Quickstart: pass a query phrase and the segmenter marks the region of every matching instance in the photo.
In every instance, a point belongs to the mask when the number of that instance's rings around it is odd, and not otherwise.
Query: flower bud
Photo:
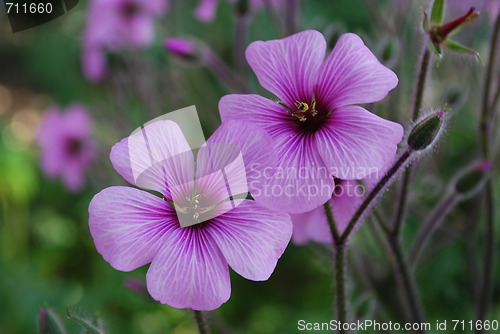
[[[182,38],[169,38],[164,41],[164,45],[165,49],[174,55],[178,57],[183,59],[192,60],[197,57],[197,49],[194,43]]]
[[[419,122],[414,126],[408,138],[407,142],[410,148],[416,151],[421,151],[427,149],[431,144],[435,143],[437,138],[439,135],[442,128],[445,113],[443,109],[430,115]]]
[[[486,180],[492,164],[488,161],[483,161],[478,164],[476,164],[472,167],[467,169],[457,180],[454,186],[456,193],[462,196],[469,197],[474,195],[481,187]]]

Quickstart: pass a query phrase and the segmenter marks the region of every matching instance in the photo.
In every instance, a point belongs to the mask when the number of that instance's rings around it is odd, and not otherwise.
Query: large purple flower
[[[45,174],[51,178],[60,177],[68,190],[75,191],[81,189],[84,183],[84,173],[94,159],[96,151],[96,146],[92,139],[92,126],[90,117],[83,106],[77,105],[72,105],[65,111],[55,108],[49,109],[45,114],[39,126],[37,136],[37,142],[41,149],[41,166]]]
[[[132,187],[110,187],[95,195],[89,207],[89,226],[97,249],[116,270],[129,271],[151,262],[147,275],[147,289],[154,299],[177,308],[191,308],[197,310],[213,310],[228,300],[230,293],[230,283],[228,265],[243,277],[253,280],[267,280],[291,238],[292,224],[289,215],[272,211],[239,196],[247,191],[246,183],[255,177],[244,172],[241,162],[268,165],[275,161],[271,145],[255,145],[268,136],[261,128],[243,126],[237,122],[223,124],[198,152],[195,158],[178,125],[171,121],[159,121],[149,125],[118,143],[112,149],[110,157],[114,167],[125,179],[134,185],[158,192],[162,197]]]
[[[146,46],[152,42],[154,35],[154,20],[166,10],[167,4],[167,0],[92,0],[89,5],[89,12],[83,40],[83,51],[82,64],[84,73],[87,79],[94,82],[102,80],[105,76],[107,71],[107,67],[106,52],[117,52],[128,47],[142,47]]]
[[[382,119],[355,104],[370,103],[381,100],[398,82],[396,75],[378,61],[356,34],[346,34],[341,36],[330,55],[324,62],[326,42],[322,34],[316,31],[305,31],[280,40],[254,42],[247,49],[246,56],[261,85],[276,95],[280,101],[273,101],[258,95],[230,95],[222,97],[219,107],[223,122],[234,118],[260,126],[268,132],[273,139],[278,155],[278,167],[274,174],[269,172],[264,175],[268,178],[268,182],[258,197],[274,209],[295,213],[310,211],[330,199],[334,185],[334,177],[346,180],[361,179],[380,168],[393,157],[403,134],[402,125]]]

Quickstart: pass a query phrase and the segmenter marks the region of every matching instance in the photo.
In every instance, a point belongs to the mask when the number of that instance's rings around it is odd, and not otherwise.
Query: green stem
[[[380,226],[386,237],[389,248],[385,247],[393,258],[394,259],[395,267],[394,274],[398,277],[396,277],[402,284],[406,298],[405,299],[408,309],[411,313],[412,320],[419,323],[423,323],[424,318],[422,312],[422,306],[416,289],[416,285],[412,275],[411,274],[410,266],[403,252],[399,236],[392,234],[391,231],[383,227],[386,225],[381,215],[376,215],[374,220]],[[423,331],[419,331],[419,333],[426,333]]]
[[[421,61],[419,72],[417,78],[417,88],[413,107],[412,118],[413,122],[417,120],[419,116],[425,90],[425,86],[427,78],[430,61],[431,53],[426,44],[425,49]],[[412,170],[411,166],[404,172],[403,182],[401,188],[397,210],[393,225],[394,234],[399,235],[404,219],[407,207],[407,201],[410,182],[411,182]]]
[[[339,242],[340,237],[337,229],[331,208],[330,201],[327,201],[324,205],[324,207],[330,229],[332,234],[333,246],[335,254],[334,265],[335,295],[336,316],[337,320],[343,323],[347,321],[347,313],[346,278],[345,268],[346,248],[346,244]],[[344,329],[339,329],[339,333],[342,334],[346,333]]]
[[[458,197],[453,193],[443,198],[430,215],[422,225],[419,230],[412,247],[409,258],[409,261],[412,266],[416,265],[418,261],[422,251],[424,249],[428,242],[443,220],[456,204],[458,201]]]
[[[406,302],[414,322],[422,324],[424,321],[422,310],[422,306],[416,289],[416,285],[410,271],[408,262],[403,252],[399,236],[389,235],[388,238],[389,245],[394,257],[396,268],[395,273],[397,273],[399,279],[402,284],[406,298]],[[425,333],[423,329],[416,331],[418,333]]]
[[[484,263],[481,288],[479,294],[478,306],[476,319],[481,320],[485,319],[489,311],[491,300],[495,267],[496,251],[495,209],[494,186],[494,181],[492,175],[487,181],[485,188],[486,198],[485,246]],[[492,124],[488,124],[494,119],[492,110],[489,109],[491,87],[498,47],[498,40],[500,33],[500,13],[498,13],[495,23],[486,73],[482,105],[482,114],[480,126],[482,149],[482,153],[484,160],[490,160],[490,143]],[[483,330],[477,330],[476,333],[483,333]]]
[[[338,242],[340,238],[338,230],[336,226],[331,207],[330,201],[328,201],[324,204],[324,208],[325,212],[332,236],[332,239],[334,243],[334,247]]]
[[[412,154],[412,150],[406,150],[399,158],[390,169],[384,176],[369,193],[355,213],[349,222],[347,227],[340,237],[339,244],[344,244],[354,228],[371,206],[378,197],[382,190],[386,188],[395,175],[403,168],[405,167],[410,158]]]
[[[202,312],[203,311],[200,311],[194,310],[194,319],[197,326],[198,332],[200,334],[209,334],[210,332],[207,325],[205,318]]]
[[[417,81],[417,89],[414,102],[413,109],[412,120],[415,121],[417,120],[419,116],[425,90],[425,86],[429,67],[430,63],[430,59],[431,53],[427,45],[424,46],[425,50],[421,62],[420,68]]]
[[[337,320],[342,323],[345,323],[347,320],[346,285],[346,275],[345,271],[346,265],[346,248],[343,244],[342,246],[337,245],[335,249],[335,281],[336,279],[335,290],[336,304]],[[341,327],[337,333],[341,334],[347,333],[347,331]]]

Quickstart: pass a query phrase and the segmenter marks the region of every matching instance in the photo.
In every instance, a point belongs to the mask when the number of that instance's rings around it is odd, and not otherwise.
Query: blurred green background
[[[225,1],[220,2],[215,21],[211,23],[198,22],[192,14],[197,1],[172,1],[170,11],[158,21],[155,42],[147,49],[138,51],[140,61],[116,70],[129,81],[121,92],[109,81],[91,85],[84,78],[80,67],[82,34],[85,25],[87,3],[83,0],[76,8],[64,16],[39,27],[13,34],[5,16],[0,16],[0,333],[34,333],[38,327],[38,309],[50,307],[62,318],[70,333],[80,333],[80,326],[66,317],[66,308],[76,308],[90,317],[100,317],[108,333],[195,333],[190,312],[158,304],[149,297],[127,289],[123,281],[131,276],[143,281],[147,268],[125,273],[114,270],[96,251],[88,229],[88,204],[95,193],[110,185],[124,185],[125,181],[113,170],[108,157],[111,146],[141,124],[157,116],[190,105],[196,105],[207,138],[220,124],[217,107],[219,99],[232,91],[203,66],[177,59],[163,50],[162,41],[168,37],[193,37],[207,44],[232,68],[235,24],[232,5]],[[215,333],[296,333],[299,319],[311,322],[325,322],[333,318],[332,298],[333,294],[331,252],[328,246],[315,244],[297,246],[291,243],[268,282],[252,282],[232,273],[232,294],[230,300],[210,316]],[[378,58],[399,75],[400,83],[383,102],[367,107],[378,114],[407,126],[413,98],[414,78],[422,46],[421,27],[423,2],[396,1],[346,0],[302,0],[297,30],[314,29],[323,31],[331,48],[340,34],[348,31],[358,33]],[[441,62],[433,64],[423,106],[426,111],[449,103],[454,116],[440,145],[420,165],[412,188],[405,240],[408,245],[417,228],[442,196],[452,175],[477,157],[477,132],[484,67],[472,58],[447,53]],[[467,321],[474,319],[482,256],[483,235],[482,194],[454,208],[432,242],[422,264],[416,271],[416,280],[429,321],[458,319]],[[43,111],[50,105],[65,106],[76,100],[86,105],[94,118],[94,132],[99,145],[99,156],[88,173],[85,190],[69,194],[60,182],[46,179],[39,168],[39,151],[34,141],[34,134]],[[353,317],[403,322],[389,258],[373,233],[369,218],[353,239],[349,256]],[[487,58],[491,23],[485,14],[456,37],[461,42],[478,50],[483,58]],[[264,9],[251,18],[248,41],[281,38],[279,18]],[[146,103],[132,82],[132,73],[140,73],[153,88],[154,105]],[[497,266],[491,318],[500,320],[500,266]],[[378,207],[389,216],[393,209],[397,192],[391,189]],[[248,67],[249,83],[257,92],[269,96],[259,85]]]

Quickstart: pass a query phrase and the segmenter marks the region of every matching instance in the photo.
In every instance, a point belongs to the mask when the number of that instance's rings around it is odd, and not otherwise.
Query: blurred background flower
[[[89,166],[96,157],[97,149],[96,144],[92,137],[92,123],[89,115],[83,106],[79,105],[71,105],[65,110],[61,110],[55,107],[51,108],[44,114],[38,129],[37,138],[37,142],[41,149],[41,166],[44,172],[48,177],[53,178],[59,177],[70,191],[79,191],[84,185],[84,181],[85,173]]]

